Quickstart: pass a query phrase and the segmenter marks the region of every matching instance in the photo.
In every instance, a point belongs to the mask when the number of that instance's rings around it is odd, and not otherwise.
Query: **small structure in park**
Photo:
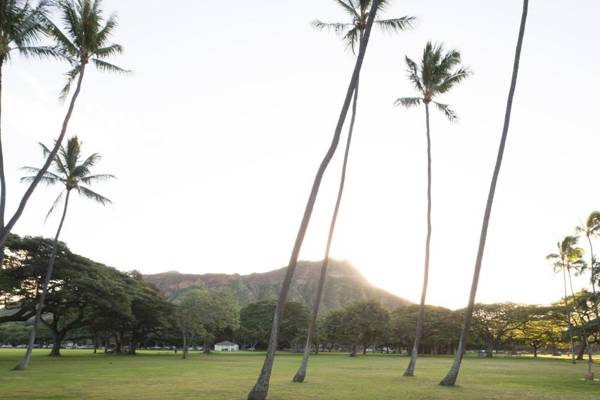
[[[235,343],[228,341],[225,341],[217,343],[214,346],[215,351],[222,352],[230,352],[239,351],[239,345]]]

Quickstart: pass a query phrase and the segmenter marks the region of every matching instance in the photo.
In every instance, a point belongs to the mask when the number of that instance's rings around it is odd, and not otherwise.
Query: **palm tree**
[[[42,293],[39,299],[26,353],[15,369],[20,370],[27,369],[30,359],[36,335],[36,329],[41,316],[48,290],[48,286],[52,275],[58,247],[58,239],[64,223],[69,203],[71,193],[74,189],[81,195],[95,201],[104,206],[112,203],[109,199],[95,192],[87,186],[102,181],[114,179],[114,175],[106,174],[92,174],[91,169],[99,162],[101,157],[98,153],[94,153],[85,159],[81,158],[81,143],[76,136],[68,139],[66,147],[61,146],[58,156],[54,160],[54,172],[48,171],[43,172],[42,181],[49,185],[62,185],[63,189],[53,203],[46,217],[47,219],[62,201],[64,194],[64,201],[62,215],[54,239],[52,251],[42,287]],[[35,175],[22,177],[21,182],[32,182],[42,169],[33,167],[22,167],[27,171]],[[47,157],[51,150],[40,142],[44,157]]]
[[[521,52],[524,36],[526,24],[529,0],[523,0],[523,8],[515,54],[511,83],[507,100],[503,129],[494,170],[492,177],[484,214],[478,249],[468,304],[465,313],[459,344],[454,361],[448,373],[439,384],[443,386],[454,386],[459,373],[469,333],[472,316],[485,247],[489,222],[498,178],[501,166],[509,128],[513,100],[517,81]]]
[[[109,40],[117,24],[116,16],[112,15],[105,19],[101,7],[101,0],[59,0],[54,3],[57,7],[60,20],[64,27],[64,31],[49,20],[45,21],[46,29],[56,42],[55,50],[70,63],[72,69],[67,72],[67,82],[60,94],[61,99],[65,99],[70,91],[72,85],[76,80],[76,86],[70,101],[60,132],[43,165],[30,183],[19,203],[16,211],[0,232],[0,247],[23,212],[30,197],[57,155],[67,130],[68,126],[75,104],[80,92],[87,65],[91,62],[101,71],[125,73],[126,71],[104,60],[123,51],[119,44],[110,44]]]
[[[585,224],[582,224],[576,228],[577,232],[586,236],[590,251],[590,280],[592,288],[592,300],[594,307],[596,318],[600,318],[600,315],[596,290],[596,285],[599,275],[597,262],[595,258],[592,241],[592,237],[596,237],[600,231],[600,211],[593,211],[586,220]],[[587,380],[593,380],[592,366],[593,362],[592,350],[588,340],[586,340],[586,344],[588,352],[588,371],[586,377]]]
[[[0,117],[1,115],[2,80],[3,67],[10,59],[13,53],[18,53],[25,56],[57,56],[55,49],[51,47],[38,45],[39,39],[44,35],[43,22],[46,18],[47,2],[42,0],[35,7],[27,0],[0,0]],[[5,213],[7,192],[5,175],[2,139],[0,129],[0,231],[5,228]],[[0,266],[4,256],[3,245],[0,245]]]
[[[567,287],[567,273],[571,284],[571,291],[573,292],[570,270],[574,267],[581,266],[583,251],[580,247],[576,247],[579,238],[575,236],[567,236],[561,241],[557,242],[557,247],[558,253],[549,254],[546,258],[550,260],[556,260],[553,264],[554,272],[558,273],[562,271],[563,275],[564,297],[565,312],[567,317],[572,359],[572,363],[575,364],[574,340],[573,335],[573,327],[571,315],[571,308],[568,302]]]
[[[415,87],[419,93],[419,97],[406,97],[397,99],[394,105],[401,105],[405,107],[411,107],[423,104],[425,109],[427,150],[427,231],[425,244],[424,275],[421,297],[416,327],[416,333],[409,363],[403,375],[413,377],[420,343],[423,333],[425,306],[429,272],[430,248],[432,229],[431,213],[432,205],[432,197],[431,193],[432,179],[431,145],[430,130],[429,107],[431,102],[452,122],[457,119],[455,112],[447,105],[432,100],[438,95],[444,94],[469,76],[470,72],[467,68],[459,66],[461,62],[461,54],[456,49],[445,52],[442,45],[434,45],[428,41],[424,50],[420,66],[409,58],[405,57],[409,79]]]
[[[316,327],[319,308],[326,279],[331,245],[344,189],[349,154],[356,115],[359,84],[359,77],[357,79],[352,106],[351,117],[345,149],[340,180],[337,197],[332,216],[324,256],[321,267],[320,276],[307,331],[307,336],[302,360],[298,370],[293,378],[293,382],[304,382],[313,339]],[[371,0],[365,0],[358,2],[351,0],[336,1],[353,20],[347,23],[328,23],[316,20],[312,25],[319,30],[331,29],[342,35],[346,48],[350,48],[355,54],[356,42],[361,43],[367,21],[368,13],[371,6]],[[403,31],[411,27],[415,17],[404,16],[400,18],[380,20],[375,20],[374,23],[385,29],[392,31]],[[387,5],[388,1],[380,1],[378,10],[382,10]]]
[[[334,133],[331,143],[318,169],[312,185],[301,223],[298,231],[279,294],[274,315],[267,351],[264,363],[256,383],[247,396],[248,400],[263,400],[267,397],[271,372],[278,343],[279,330],[288,293],[297,264],[299,254],[308,226],[323,176],[338,146],[342,128],[356,87],[369,39],[372,26],[381,0],[373,0],[368,19],[359,49],[356,62]]]

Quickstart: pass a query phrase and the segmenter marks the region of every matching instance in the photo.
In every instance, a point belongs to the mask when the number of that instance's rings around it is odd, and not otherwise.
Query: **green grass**
[[[337,399],[341,400],[366,399],[440,400],[503,399],[600,399],[600,381],[588,382],[581,380],[587,367],[583,361],[574,366],[564,359],[501,358],[493,359],[468,358],[464,361],[457,388],[449,388],[437,386],[453,359],[446,357],[421,357],[417,365],[417,377],[403,378],[401,373],[407,362],[407,357],[380,355],[352,358],[342,354],[324,354],[311,358],[306,384],[292,384],[291,379],[300,360],[300,355],[278,354],[272,377],[269,400]],[[239,353],[203,355],[194,352],[188,360],[183,360],[171,353],[143,352],[136,356],[96,355],[84,350],[65,351],[62,358],[49,358],[45,350],[36,350],[29,371],[11,371],[23,352],[3,349],[0,353],[0,399],[144,399],[202,399],[219,400],[243,399],[255,380],[265,354],[258,353]],[[595,374],[600,377],[600,367],[594,364]]]

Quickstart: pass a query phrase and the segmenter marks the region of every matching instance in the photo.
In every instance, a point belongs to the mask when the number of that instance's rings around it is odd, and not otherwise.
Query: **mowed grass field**
[[[295,384],[290,381],[300,361],[300,355],[279,353],[272,376],[269,400],[326,399],[352,400],[357,399],[398,400],[545,399],[600,400],[600,381],[588,382],[582,380],[586,367],[585,361],[574,366],[564,359],[498,358],[494,359],[472,358],[465,359],[457,387],[449,388],[437,386],[453,360],[449,357],[423,357],[418,360],[417,376],[410,378],[401,377],[408,358],[392,355],[370,355],[351,358],[344,354],[323,354],[311,358],[307,380],[304,384]],[[0,354],[0,399],[145,399],[221,399],[226,400],[243,399],[257,377],[264,355],[260,353],[201,354],[193,352],[188,360],[182,360],[171,352],[141,352],[137,356],[95,355],[86,350],[64,350],[61,358],[46,357],[48,350],[36,350],[29,371],[17,372],[11,370],[22,354],[23,350],[1,349]],[[594,365],[595,374],[600,377],[600,365]]]

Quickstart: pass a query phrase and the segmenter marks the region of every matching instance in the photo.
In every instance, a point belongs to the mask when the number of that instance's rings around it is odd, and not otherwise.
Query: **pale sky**
[[[343,21],[346,16],[332,0],[227,1],[181,1],[175,6],[156,1],[104,0],[104,9],[118,12],[120,24],[113,41],[123,44],[126,52],[112,61],[135,72],[127,77],[88,71],[68,134],[82,137],[84,153],[98,152],[105,156],[96,171],[118,175],[119,180],[95,188],[115,202],[105,210],[83,198],[74,199],[61,237],[73,251],[123,270],[140,269],[144,274],[173,270],[188,273],[247,273],[273,270],[287,263],[312,180],[333,132],[355,60],[334,33],[316,32],[310,27],[310,20]],[[455,308],[466,305],[487,192],[500,136],[522,3],[518,0],[488,2],[472,0],[439,1],[395,0],[382,17],[415,16],[419,19],[413,32],[392,35],[374,29],[363,69],[356,126],[345,194],[332,251],[333,257],[350,260],[373,284],[416,302],[420,294],[425,233],[426,181],[424,110],[393,108],[395,98],[415,94],[405,75],[404,55],[418,60],[427,39],[458,49],[474,75],[439,101],[451,103],[461,120],[452,126],[437,112],[432,113],[433,167],[433,232],[429,303]],[[563,284],[545,259],[559,238],[569,233],[590,211],[600,208],[598,103],[600,59],[598,48],[600,3],[596,0],[532,0],[506,154],[496,195],[477,300],[545,303],[559,299]],[[2,123],[9,186],[9,212],[25,187],[18,183],[19,166],[42,164],[37,141],[51,142],[57,136],[66,106],[56,100],[67,66],[62,63],[15,58],[4,71]],[[327,173],[300,259],[321,259],[341,165],[341,150]],[[21,234],[53,236],[58,218],[43,219],[59,188],[39,187],[14,232]]]

